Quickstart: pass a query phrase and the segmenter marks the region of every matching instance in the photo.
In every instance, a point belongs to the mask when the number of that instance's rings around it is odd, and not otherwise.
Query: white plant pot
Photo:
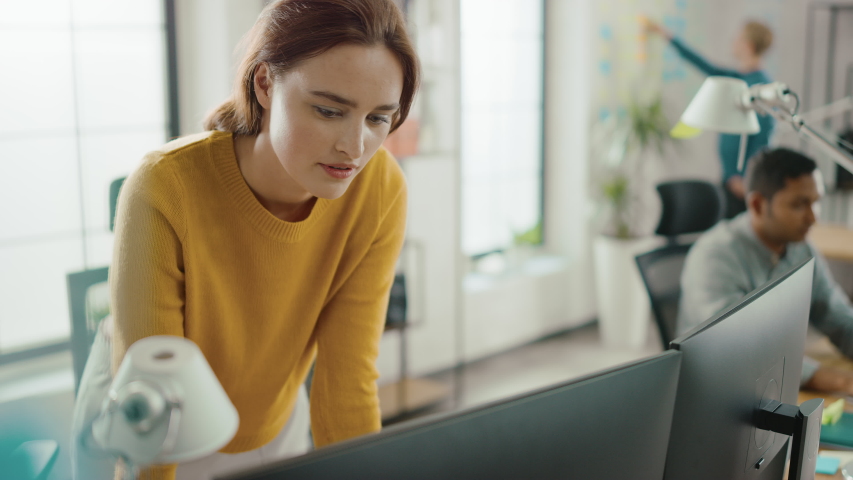
[[[661,245],[661,239],[654,237],[624,240],[599,235],[593,241],[599,328],[603,344],[608,347],[637,349],[645,345],[651,318],[651,307],[647,292],[640,276],[635,257]]]

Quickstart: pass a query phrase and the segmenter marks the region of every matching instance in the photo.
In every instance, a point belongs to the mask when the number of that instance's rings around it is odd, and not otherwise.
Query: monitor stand
[[[814,480],[815,476],[824,400],[819,398],[809,400],[798,406],[773,401],[762,407],[758,412],[756,428],[792,436],[792,445],[789,475],[788,480]],[[760,464],[755,466],[760,469]]]

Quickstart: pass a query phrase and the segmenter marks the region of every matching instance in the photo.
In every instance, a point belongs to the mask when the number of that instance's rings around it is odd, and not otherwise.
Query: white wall
[[[235,53],[239,41],[254,23],[263,7],[263,0],[175,0],[176,15],[180,121],[180,131],[182,135],[203,131],[201,123],[206,114],[229,96],[235,74],[238,57]]]

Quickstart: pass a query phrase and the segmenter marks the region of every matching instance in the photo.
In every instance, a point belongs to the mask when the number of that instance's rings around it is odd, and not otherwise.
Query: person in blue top
[[[738,64],[737,70],[724,68],[712,64],[660,25],[648,19],[645,26],[649,32],[658,34],[667,39],[679,55],[708,76],[724,76],[742,79],[749,85],[768,83],[772,81],[762,67],[762,58],[772,44],[774,34],[766,25],[755,21],[748,22],[733,43],[733,54]],[[746,210],[743,172],[737,169],[740,141],[740,135],[720,134],[718,148],[723,174],[722,178],[723,188],[726,195],[726,218],[731,218]],[[748,159],[768,146],[775,122],[771,116],[759,115],[760,132],[749,136],[744,159]]]

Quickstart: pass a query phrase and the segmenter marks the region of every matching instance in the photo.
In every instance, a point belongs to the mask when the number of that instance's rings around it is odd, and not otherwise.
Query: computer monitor
[[[223,476],[220,480],[346,479],[545,479],[660,480],[663,474],[681,354],[673,350],[653,357],[484,406],[397,425],[378,433],[327,447],[297,458],[237,475]]]
[[[665,480],[702,479],[720,480],[782,479],[787,453],[788,436],[756,428],[759,408],[775,403],[796,405],[810,308],[814,261],[808,260],[773,282],[755,291],[739,303],[674,340],[670,346],[683,354],[665,475]],[[808,448],[816,453],[817,447],[815,443]]]

